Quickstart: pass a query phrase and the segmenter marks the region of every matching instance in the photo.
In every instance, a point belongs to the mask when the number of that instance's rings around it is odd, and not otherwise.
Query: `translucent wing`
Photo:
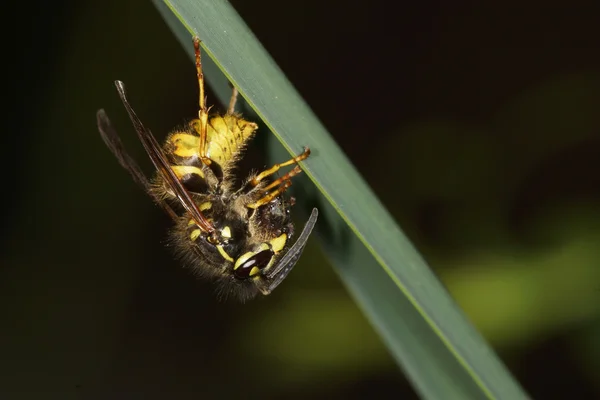
[[[140,140],[154,165],[164,180],[171,188],[175,195],[194,221],[195,221],[199,228],[208,233],[213,233],[215,229],[198,208],[188,192],[181,183],[171,168],[160,146],[149,130],[146,129],[132,108],[126,96],[124,84],[120,81],[115,81],[115,85],[133,124]]]
[[[122,167],[129,172],[134,181],[144,189],[153,199],[157,204],[161,206],[174,221],[177,219],[177,215],[171,207],[152,192],[150,183],[134,160],[129,155],[126,151],[118,135],[105,111],[102,109],[97,112],[97,122],[99,131],[104,142],[115,156]]]

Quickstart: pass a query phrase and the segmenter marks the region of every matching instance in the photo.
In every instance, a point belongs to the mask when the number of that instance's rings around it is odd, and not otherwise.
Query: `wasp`
[[[199,117],[192,120],[183,128],[169,134],[163,146],[159,144],[150,131],[144,127],[128,100],[124,84],[115,80],[115,86],[141,142],[156,169],[155,177],[149,180],[125,150],[117,133],[104,110],[97,111],[97,123],[102,139],[121,165],[132,177],[173,220],[174,226],[170,233],[170,240],[179,256],[197,274],[216,281],[222,295],[234,294],[243,301],[260,294],[268,295],[285,279],[297,262],[317,221],[318,210],[314,208],[300,235],[293,245],[294,227],[289,213],[295,199],[282,196],[292,183],[291,178],[302,172],[298,164],[309,157],[311,151],[307,146],[300,155],[257,173],[251,173],[241,184],[237,184],[234,170],[248,143],[256,133],[258,125],[246,120],[234,110],[238,94],[235,86],[225,114],[210,114],[206,104],[199,37],[194,37],[196,69],[199,87]],[[273,176],[282,168],[295,165],[293,169],[277,178]]]

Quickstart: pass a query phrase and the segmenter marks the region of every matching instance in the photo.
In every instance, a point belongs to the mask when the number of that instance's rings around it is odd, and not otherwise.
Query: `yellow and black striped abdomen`
[[[215,117],[209,120],[207,136],[207,156],[212,160],[216,161],[225,169],[227,169],[228,163],[237,161],[238,155],[245,147],[249,139],[251,139],[258,127],[255,123],[244,120],[234,115],[226,115],[221,117]]]
[[[249,139],[251,139],[257,128],[257,124],[245,120],[235,115],[226,115],[222,116],[214,116],[208,120],[207,135],[206,156],[220,165],[223,170],[229,169],[232,163],[236,161],[241,150],[243,150]],[[171,148],[172,153],[176,156],[184,159],[191,158],[200,159],[199,139],[200,121],[195,119],[191,124],[196,132],[192,133],[186,132],[175,132],[169,137],[167,146]]]

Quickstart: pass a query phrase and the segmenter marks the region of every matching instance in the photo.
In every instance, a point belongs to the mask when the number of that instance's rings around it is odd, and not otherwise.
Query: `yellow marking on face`
[[[198,155],[199,143],[199,138],[198,136],[182,133],[178,133],[171,136],[170,140],[174,147],[173,153],[180,157],[186,158]]]
[[[263,243],[254,251],[253,251],[245,253],[236,260],[234,266],[234,271],[250,258],[260,252],[265,250],[269,250],[269,246],[265,243]]]
[[[201,230],[200,229],[196,229],[192,231],[190,235],[191,240],[194,241],[200,236],[201,232]]]
[[[221,235],[226,238],[231,238],[231,230],[229,226],[225,226],[221,231]]]
[[[236,270],[242,264],[255,254],[254,252],[248,252],[244,254],[237,259],[234,265],[234,270]]]
[[[272,247],[273,252],[276,253],[280,252],[284,247],[286,243],[287,239],[287,234],[284,233],[278,237],[269,241]]]
[[[261,270],[257,267],[253,267],[250,272],[249,275],[249,276],[253,277],[251,276],[257,275],[260,271]]]
[[[228,255],[223,248],[223,246],[221,245],[217,245],[219,246],[216,246],[219,252],[222,256],[224,258],[228,261],[232,262],[234,261],[233,258]]]
[[[204,211],[212,208],[212,203],[210,202],[205,202],[201,204],[200,205],[199,207],[200,211]]]
[[[171,166],[172,169],[177,176],[180,179],[186,175],[193,174],[199,175],[202,178],[204,178],[204,173],[200,168],[193,166],[179,165],[175,165],[177,166]]]

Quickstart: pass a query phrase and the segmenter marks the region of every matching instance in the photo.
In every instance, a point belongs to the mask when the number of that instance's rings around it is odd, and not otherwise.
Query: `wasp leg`
[[[227,111],[227,115],[233,115],[235,111],[235,107],[237,100],[238,94],[239,94],[237,89],[234,85],[232,88],[232,94]]]
[[[267,186],[259,190],[267,194],[255,202],[246,206],[253,209],[254,209],[266,204],[271,201],[276,197],[283,193],[292,185],[291,178],[296,175],[302,172],[302,171],[298,165],[294,169],[275,180]],[[277,189],[271,192],[267,193],[267,192],[275,187],[279,187]]]
[[[287,180],[275,190],[267,194],[255,202],[247,205],[248,208],[255,209],[270,202],[275,198],[284,193],[292,184],[291,180]]]
[[[204,164],[208,166],[211,164],[211,160],[206,156],[207,146],[208,110],[206,106],[206,100],[204,88],[204,78],[201,61],[200,40],[198,37],[194,37],[194,42],[195,56],[197,73],[199,88],[199,121],[192,121],[192,126],[198,131],[200,139],[199,144],[199,152],[200,158]]]
[[[253,186],[257,186],[263,179],[273,174],[283,167],[288,166],[292,164],[297,163],[306,159],[310,156],[310,149],[307,147],[305,147],[303,153],[285,162],[278,164],[276,164],[272,167],[262,172],[253,178],[249,183],[249,184]]]
[[[302,172],[302,171],[299,166],[296,166],[293,170],[285,174],[271,183],[269,185],[265,187],[260,189],[261,191],[266,192],[265,193],[274,188],[282,184],[287,181],[290,181],[292,177]]]

